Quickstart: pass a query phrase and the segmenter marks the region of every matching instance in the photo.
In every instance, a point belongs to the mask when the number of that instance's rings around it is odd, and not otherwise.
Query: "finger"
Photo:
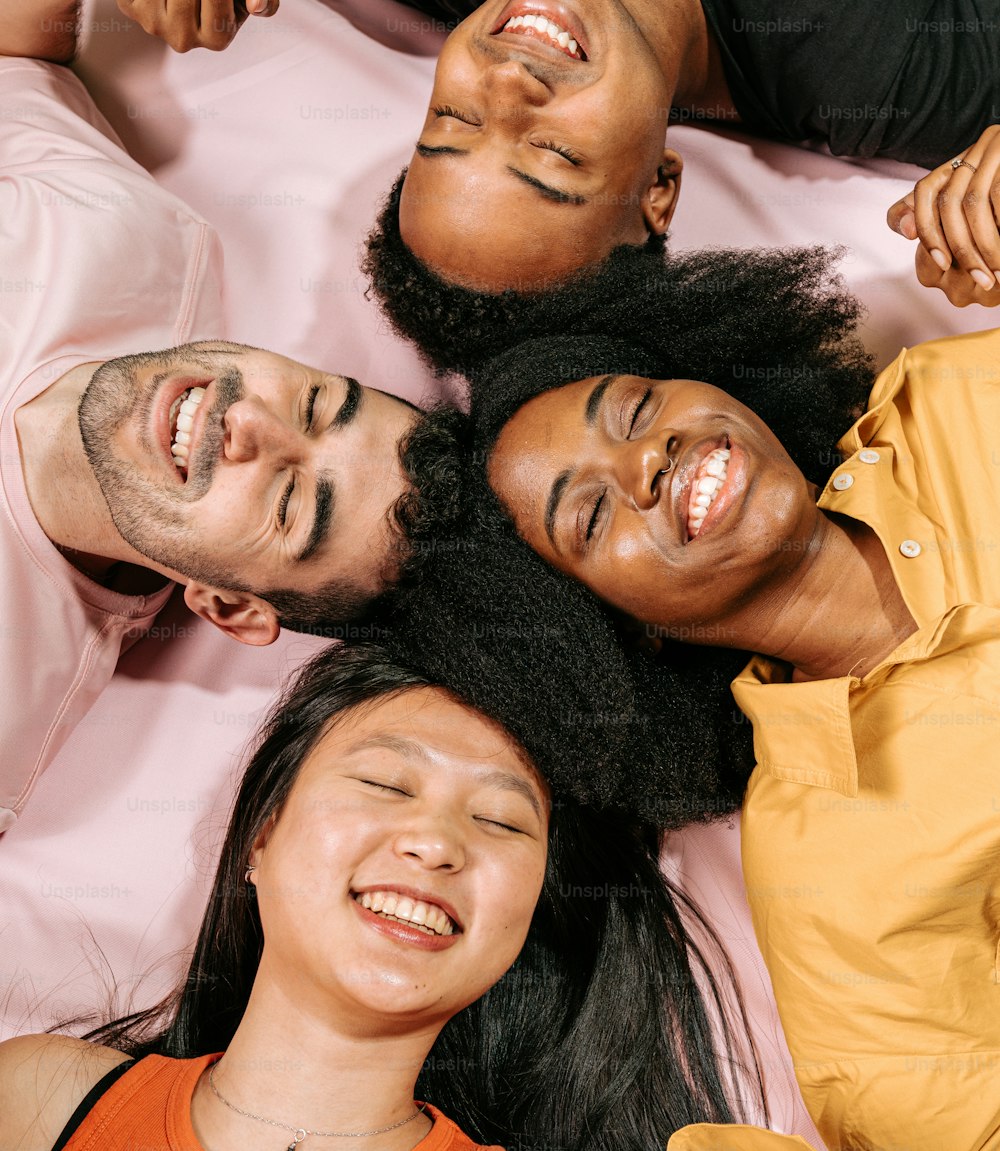
[[[916,239],[918,234],[916,228],[914,206],[914,193],[912,192],[891,206],[886,215],[886,220],[889,227],[910,240]]]
[[[181,54],[199,46],[200,42],[198,35],[198,0],[162,0],[158,7],[157,17],[153,29],[144,23],[143,27],[164,40],[172,48]]]
[[[1000,284],[1000,233],[997,228],[1000,217],[1000,135],[995,135],[978,159],[978,170],[970,185],[969,193],[975,190],[975,202],[966,210],[972,237],[988,268]]]
[[[257,16],[269,17],[273,15],[278,11],[280,0],[245,0],[248,13]]]
[[[971,168],[963,166],[955,170],[951,180],[938,196],[938,203],[942,227],[946,235],[951,252],[954,266],[968,274],[976,284],[986,290],[996,285],[997,281],[979,249],[972,234],[969,219],[980,207],[982,198],[974,183],[977,172],[973,172]]]
[[[951,267],[953,257],[941,223],[939,198],[950,182],[953,173],[949,163],[936,169],[917,183],[913,193],[916,235],[942,273]]]
[[[1000,303],[1000,291],[986,291],[976,285],[966,273],[957,269],[950,269],[945,273],[934,263],[921,245],[916,248],[915,267],[918,280],[923,286],[936,288],[942,291],[953,305],[963,307],[976,303],[986,306],[995,306]]]
[[[235,36],[239,26],[234,8],[234,0],[200,0],[198,16],[198,45],[214,51],[221,51],[229,45]]]
[[[159,7],[155,7],[151,10],[149,4],[140,4],[133,0],[118,0],[119,9],[128,19],[136,23],[147,33],[151,35],[159,35],[159,28],[163,15]]]

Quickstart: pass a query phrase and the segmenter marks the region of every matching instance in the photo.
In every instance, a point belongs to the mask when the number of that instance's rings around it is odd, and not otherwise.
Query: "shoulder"
[[[416,1147],[414,1151],[504,1151],[503,1147],[480,1145],[469,1138],[455,1122],[433,1105],[424,1103],[423,1108],[433,1122],[432,1129]]]
[[[19,1037],[0,1043],[0,1094],[6,1102],[0,1113],[0,1147],[17,1147],[21,1151],[49,1151],[58,1136],[87,1092],[114,1067],[129,1058],[121,1052],[66,1036],[44,1034]]]

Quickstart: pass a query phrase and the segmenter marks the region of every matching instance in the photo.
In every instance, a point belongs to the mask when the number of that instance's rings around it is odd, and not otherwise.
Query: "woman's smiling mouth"
[[[439,906],[433,902],[415,899],[391,889],[377,889],[353,894],[353,898],[360,906],[388,920],[394,921],[432,936],[451,936],[457,929],[456,922]]]
[[[692,480],[687,516],[687,532],[689,540],[698,537],[709,511],[726,482],[731,454],[728,448],[721,447],[710,451],[702,461]]]

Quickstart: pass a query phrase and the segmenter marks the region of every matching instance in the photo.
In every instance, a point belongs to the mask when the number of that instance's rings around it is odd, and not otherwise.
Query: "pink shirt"
[[[13,826],[39,775],[109,681],[123,647],[144,631],[169,596],[170,587],[151,597],[123,596],[94,584],[66,562],[40,529],[27,499],[13,413],[78,364],[222,335],[220,244],[210,226],[152,180],[128,155],[75,76],[65,68],[35,61],[0,58],[0,346],[4,371],[0,388],[0,709],[0,833]]]

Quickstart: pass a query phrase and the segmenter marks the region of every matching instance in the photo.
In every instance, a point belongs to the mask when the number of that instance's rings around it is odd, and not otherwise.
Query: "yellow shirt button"
[[[848,473],[841,473],[834,477],[832,484],[833,488],[839,491],[843,491],[848,489],[854,484],[854,477]]]
[[[859,452],[858,456],[859,460],[867,464],[872,464],[878,462],[880,456],[877,451],[870,449],[864,449]]]
[[[908,539],[901,542],[899,546],[900,553],[905,557],[910,558],[914,558],[920,555],[922,551],[922,547],[920,543],[914,540]]]

